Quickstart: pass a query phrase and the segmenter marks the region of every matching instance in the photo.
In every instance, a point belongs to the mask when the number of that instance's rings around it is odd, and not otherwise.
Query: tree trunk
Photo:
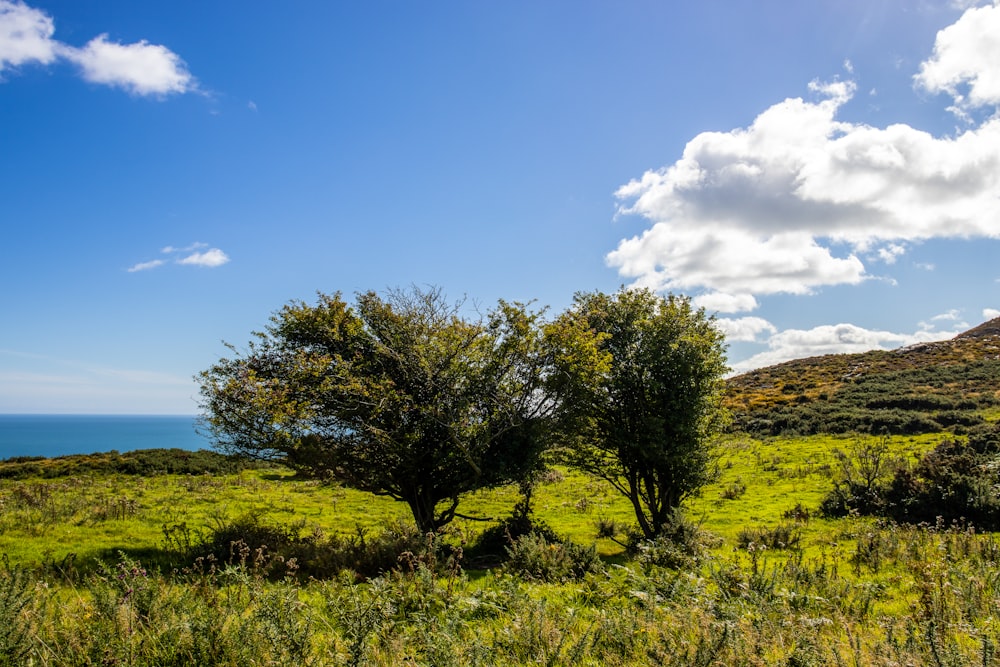
[[[418,488],[407,494],[404,499],[410,508],[418,530],[423,534],[433,533],[453,520],[458,503],[458,497],[452,498],[450,505],[438,513],[436,511],[438,504],[446,500],[436,498],[424,488]]]
[[[409,495],[405,499],[410,509],[417,527],[420,532],[424,534],[436,532],[438,527],[435,512],[436,502],[426,497],[426,494],[422,493],[419,490]]]

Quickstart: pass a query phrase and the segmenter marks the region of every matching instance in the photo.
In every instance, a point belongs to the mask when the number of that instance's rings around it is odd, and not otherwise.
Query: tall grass
[[[843,537],[856,532],[854,549],[815,556],[750,548],[708,559],[702,567],[681,570],[637,562],[603,568],[562,583],[531,582],[501,569],[472,578],[460,571],[460,562],[415,556],[393,571],[360,583],[349,574],[321,582],[289,576],[274,581],[260,552],[249,552],[239,562],[223,565],[208,559],[168,574],[157,573],[125,554],[72,583],[7,563],[0,571],[0,665],[705,665],[944,665],[995,664],[1000,630],[1000,545],[995,538],[956,528],[879,526],[848,520]]]
[[[452,533],[430,539],[399,522],[406,512],[390,501],[294,478],[280,468],[220,474],[129,476],[118,472],[0,479],[0,551],[11,555],[0,564],[0,665],[982,665],[999,664],[1000,543],[994,536],[947,524],[904,527],[863,518],[818,519],[815,510],[839,473],[833,449],[848,447],[850,439],[815,438],[769,441],[736,440],[720,445],[718,480],[690,504],[669,541],[646,543],[627,539],[629,508],[598,483],[567,470],[551,475],[533,495],[538,521],[527,534],[503,536],[501,565],[489,559],[468,560],[489,522],[456,522]],[[502,490],[470,497],[467,510],[483,518],[505,519],[517,491]],[[930,448],[931,440],[906,438],[888,443],[897,457]]]

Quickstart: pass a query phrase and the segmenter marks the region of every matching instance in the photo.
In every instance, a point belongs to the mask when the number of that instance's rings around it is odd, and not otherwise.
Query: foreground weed
[[[335,627],[343,636],[346,651],[345,664],[354,667],[364,664],[371,642],[391,620],[397,612],[390,595],[388,583],[383,579],[375,579],[366,587],[353,585],[349,573],[341,577],[338,586],[325,585],[326,607]]]
[[[25,665],[32,648],[32,638],[28,614],[36,597],[35,580],[22,568],[12,566],[5,556],[0,571],[0,665]]]

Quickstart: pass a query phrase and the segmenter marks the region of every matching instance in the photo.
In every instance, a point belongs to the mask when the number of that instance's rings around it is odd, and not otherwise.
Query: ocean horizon
[[[49,458],[74,454],[87,454],[112,451],[125,452],[143,449],[177,448],[191,451],[211,448],[211,441],[196,430],[197,416],[189,415],[104,415],[82,414],[0,414],[0,459],[25,456],[39,456]]]

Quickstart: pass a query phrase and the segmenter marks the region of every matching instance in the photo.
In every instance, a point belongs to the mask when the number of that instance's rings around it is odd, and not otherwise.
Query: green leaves
[[[467,317],[463,302],[450,303],[438,289],[414,289],[381,295],[371,292],[358,295],[353,306],[337,295],[320,295],[315,306],[296,301],[285,306],[242,355],[222,360],[201,375],[205,417],[222,448],[261,457],[278,457],[304,471],[407,502],[421,531],[434,531],[451,519],[463,492],[515,482],[524,483],[539,469],[543,452],[558,445],[573,464],[606,479],[633,501],[642,530],[654,535],[682,500],[708,481],[707,439],[722,423],[719,399],[724,368],[722,337],[702,311],[693,309],[688,299],[638,290],[577,295],[573,307],[553,320],[524,303],[500,301],[486,316]]]
[[[660,297],[648,290],[622,290],[613,296],[598,292],[577,295],[574,306],[560,318],[560,334],[573,343],[563,354],[564,367],[583,415],[575,422],[578,429],[567,450],[570,463],[610,482],[633,503],[641,530],[648,537],[656,536],[682,501],[709,480],[708,438],[718,430],[724,417],[720,401],[725,367],[723,337],[702,310],[695,310],[688,299],[674,296]]]
[[[434,531],[452,518],[461,493],[522,480],[537,468],[561,400],[549,387],[549,350],[539,324],[541,314],[522,304],[502,302],[484,317],[466,318],[462,302],[450,303],[439,290],[412,289],[380,295],[370,292],[359,295],[351,306],[339,294],[319,296],[315,306],[293,301],[275,315],[268,330],[233,360],[224,359],[201,375],[203,403],[207,421],[222,448],[255,456],[278,456],[305,471],[336,479],[350,486],[408,502],[420,530]]]

